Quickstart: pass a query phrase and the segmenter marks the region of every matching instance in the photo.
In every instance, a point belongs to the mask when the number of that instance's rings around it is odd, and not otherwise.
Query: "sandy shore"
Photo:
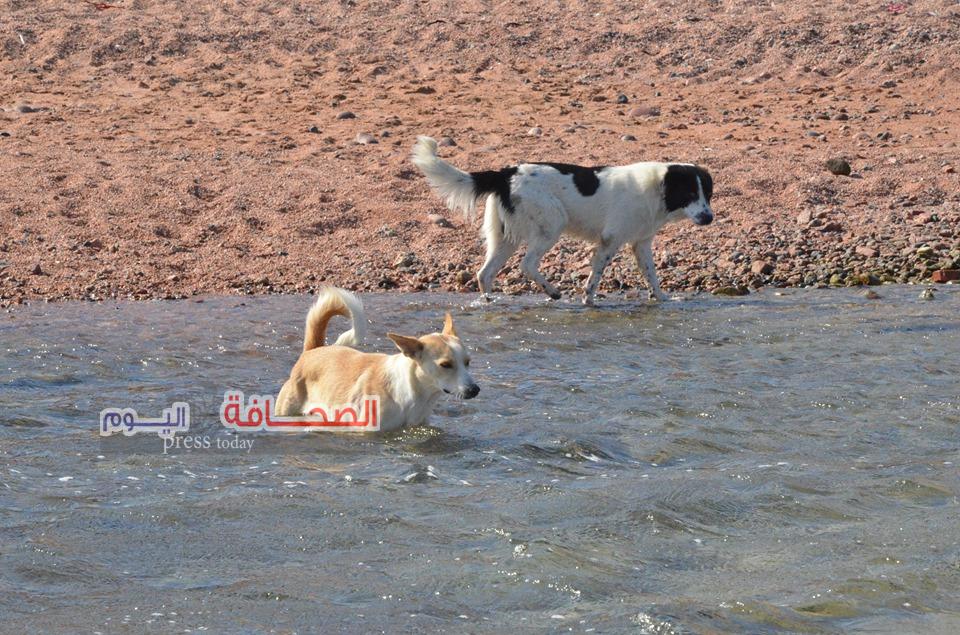
[[[703,163],[714,173],[716,223],[703,229],[685,223],[667,228],[654,246],[666,290],[929,281],[936,271],[960,268],[960,100],[960,5],[950,1],[777,3],[763,8],[734,2],[596,3],[491,4],[484,2],[194,2],[115,0],[109,5],[13,0],[7,3],[0,52],[0,305],[44,299],[171,298],[195,295],[304,292],[328,282],[359,290],[473,290],[483,251],[476,225],[448,213],[407,159],[418,133],[453,139],[441,154],[465,169],[489,169],[527,159],[610,165],[641,160],[679,160]],[[578,293],[587,276],[588,247],[565,240],[544,258],[544,272],[568,294]],[[626,250],[609,267],[600,290],[645,288]],[[532,291],[513,260],[497,280],[507,293]],[[845,159],[852,173],[835,176],[825,163]]]

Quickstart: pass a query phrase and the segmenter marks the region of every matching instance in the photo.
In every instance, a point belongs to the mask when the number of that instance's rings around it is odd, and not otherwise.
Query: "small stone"
[[[897,84],[896,80],[887,80],[880,85],[880,87],[886,89],[890,89],[894,88],[898,85]]]
[[[951,165],[946,165],[942,168],[942,172],[945,174],[951,174],[955,172],[955,168]]]
[[[336,119],[339,120],[355,119],[356,115],[349,111],[342,111],[336,115]]]
[[[834,232],[838,232],[842,231],[842,225],[837,222],[828,222],[821,228],[821,232],[826,233]]]
[[[772,264],[766,261],[760,260],[755,260],[751,265],[751,272],[754,274],[763,275],[767,275],[773,272],[774,268]]]
[[[448,136],[443,136],[438,142],[439,147],[453,147],[458,146],[454,139]]]
[[[851,173],[851,167],[847,161],[841,158],[833,158],[828,160],[827,160],[825,164],[827,168],[832,174],[837,175],[849,176]]]
[[[619,138],[623,141],[636,141],[636,137],[634,135],[630,134],[624,134]]]
[[[531,127],[527,132],[527,136],[531,136],[538,137],[542,136],[542,129],[539,127]]]
[[[472,275],[467,271],[459,271],[455,277],[457,283],[461,285],[466,285],[470,283],[472,279]]]
[[[355,143],[363,145],[372,144],[377,144],[378,140],[372,135],[368,133],[359,133],[355,139]]]
[[[803,225],[810,223],[813,218],[811,210],[803,210],[797,217],[797,223]]]
[[[413,265],[416,261],[416,256],[412,253],[406,253],[404,254],[399,254],[393,264],[395,268],[409,267]]]
[[[38,262],[35,266],[31,271],[32,275],[43,275],[44,273],[39,263]]]
[[[317,134],[321,132],[320,128],[315,125],[313,125],[308,128],[308,132],[311,133]]]
[[[960,270],[956,269],[941,269],[933,272],[932,277],[933,282],[938,283],[945,283],[949,281],[955,281],[960,280]]]
[[[865,299],[875,300],[881,298],[882,296],[872,289],[868,289],[862,294]]]
[[[879,251],[877,249],[865,246],[858,246],[855,250],[856,253],[862,256],[869,258],[875,257],[879,255]]]
[[[734,286],[725,286],[717,288],[712,291],[712,295],[725,296],[744,296],[749,294],[749,290],[746,286],[740,285]]]
[[[933,289],[927,288],[920,292],[919,299],[930,301],[935,299],[935,295]]]
[[[427,214],[428,221],[440,227],[447,228],[451,228],[452,224],[443,216],[438,214]]]
[[[656,117],[661,115],[661,108],[654,106],[646,106],[644,107],[635,107],[629,111],[628,115],[635,118],[640,117]]]
[[[844,275],[837,273],[830,276],[829,282],[830,286],[842,286],[844,282]]]
[[[619,94],[618,94],[616,98],[616,102],[619,104],[624,104],[628,103],[629,99],[628,98],[625,94],[621,93]]]

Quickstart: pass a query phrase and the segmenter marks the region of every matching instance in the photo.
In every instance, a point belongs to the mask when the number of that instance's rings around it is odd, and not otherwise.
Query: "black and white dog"
[[[486,240],[486,260],[478,276],[479,290],[485,295],[490,292],[493,279],[522,241],[527,243],[527,251],[521,262],[522,272],[555,300],[561,294],[539,271],[539,261],[565,232],[596,243],[592,267],[583,298],[584,303],[591,305],[604,269],[622,245],[629,244],[648,283],[651,297],[662,301],[668,298],[659,287],[652,251],[652,241],[656,232],[666,223],[688,218],[698,225],[707,225],[714,219],[710,203],[713,186],[712,178],[705,169],[691,164],[646,162],[612,167],[585,167],[556,163],[526,163],[497,170],[466,173],[437,157],[437,142],[432,138],[420,136],[413,150],[412,160],[425,174],[429,183],[444,199],[450,210],[460,210],[472,218],[477,200],[487,195],[483,232]]]

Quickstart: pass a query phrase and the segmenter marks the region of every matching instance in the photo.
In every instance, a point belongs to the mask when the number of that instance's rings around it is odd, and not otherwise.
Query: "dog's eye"
[[[444,360],[440,362],[439,361],[439,366],[446,369],[449,369],[453,367],[453,363],[448,360]]]

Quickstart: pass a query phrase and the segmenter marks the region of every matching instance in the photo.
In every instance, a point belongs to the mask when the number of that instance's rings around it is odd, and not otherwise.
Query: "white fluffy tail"
[[[478,193],[475,188],[474,180],[471,174],[458,169],[437,156],[437,142],[432,138],[425,136],[419,136],[412,153],[412,161],[425,175],[429,183],[445,201],[448,207],[454,211],[461,210],[471,221],[475,216],[476,201],[483,193]]]
[[[321,289],[315,302],[309,311],[306,320],[303,351],[307,351],[325,344],[327,326],[330,320],[336,315],[350,318],[352,327],[337,338],[335,345],[355,347],[359,345],[365,337],[366,323],[363,306],[360,300],[353,294],[345,290],[333,287],[326,287]]]

